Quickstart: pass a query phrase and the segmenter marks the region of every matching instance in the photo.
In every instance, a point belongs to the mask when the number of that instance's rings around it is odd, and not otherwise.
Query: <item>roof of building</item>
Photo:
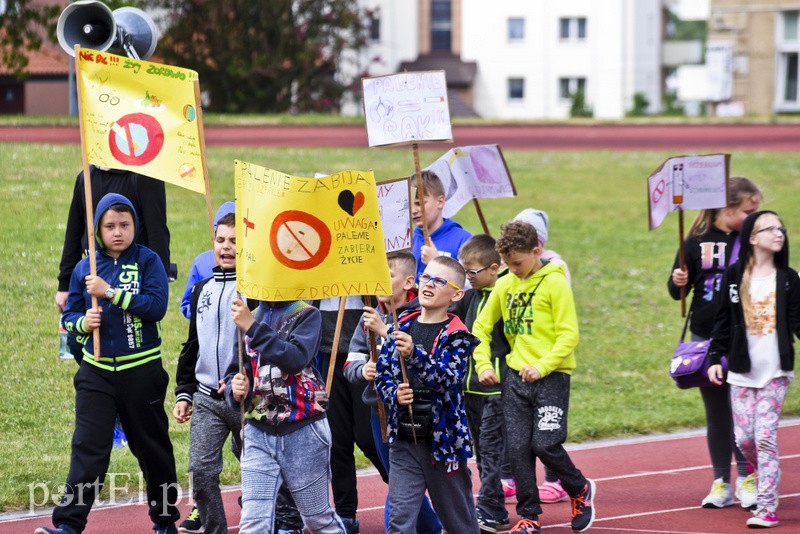
[[[475,78],[477,67],[477,63],[464,61],[458,56],[448,53],[437,53],[433,53],[419,56],[414,61],[401,63],[399,70],[419,71],[430,70],[444,70],[446,77],[448,87],[455,88],[462,88],[471,87]]]
[[[27,66],[24,70],[31,76],[45,76],[62,75],[67,76],[69,71],[69,56],[59,48],[44,43],[38,51],[28,51],[26,54],[29,62]],[[14,73],[4,65],[0,65],[0,75],[10,75]]]

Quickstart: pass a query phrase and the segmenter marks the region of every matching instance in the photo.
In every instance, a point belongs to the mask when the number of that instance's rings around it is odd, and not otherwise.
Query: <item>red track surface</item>
[[[750,513],[736,505],[722,510],[704,509],[698,506],[712,482],[704,435],[699,432],[675,437],[665,436],[647,439],[599,443],[570,448],[573,460],[582,471],[597,482],[596,519],[590,531],[638,533],[727,534],[749,531],[744,524]],[[779,431],[782,477],[780,485],[780,532],[800,532],[800,422],[794,421],[784,425]],[[95,508],[90,517],[86,534],[139,534],[151,531],[145,506],[140,505]],[[383,533],[383,505],[387,489],[377,474],[366,472],[359,476],[360,507],[358,513],[362,534]],[[49,511],[39,511],[37,516],[26,514],[0,516],[0,534],[31,533],[38,525],[49,525]],[[544,505],[544,513],[541,517],[544,532],[569,533],[570,503]],[[239,491],[225,491],[226,510],[232,533],[237,531],[239,511],[236,501]],[[513,504],[507,504],[512,520],[517,519]],[[479,483],[473,468],[473,490],[477,491]],[[187,502],[180,507],[186,514],[190,507]]]
[[[461,146],[480,144],[498,144],[504,149],[549,150],[740,150],[793,151],[800,148],[800,125],[747,125],[540,125],[500,126],[457,126],[452,129],[455,143]],[[207,146],[250,147],[264,146],[283,147],[367,147],[366,129],[360,126],[285,126],[263,127],[210,126],[205,129]],[[0,142],[68,143],[75,144],[80,142],[78,127],[44,127],[0,126]]]

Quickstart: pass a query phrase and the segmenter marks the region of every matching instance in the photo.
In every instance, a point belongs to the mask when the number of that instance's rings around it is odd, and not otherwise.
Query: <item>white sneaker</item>
[[[734,503],[733,496],[733,491],[731,485],[728,483],[723,482],[722,478],[717,478],[712,485],[710,493],[702,500],[702,508],[722,508],[730,506]]]
[[[735,497],[740,501],[742,507],[746,509],[750,509],[755,507],[757,503],[757,473],[753,473],[745,477],[738,477],[736,483]]]

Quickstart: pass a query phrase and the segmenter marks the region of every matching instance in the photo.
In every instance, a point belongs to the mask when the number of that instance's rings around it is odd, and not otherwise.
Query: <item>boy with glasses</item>
[[[492,330],[490,348],[491,365],[499,379],[500,383],[484,385],[479,381],[473,357],[468,362],[465,386],[465,402],[470,433],[474,442],[481,485],[477,500],[476,516],[482,532],[492,533],[510,528],[501,479],[501,472],[503,460],[505,428],[501,400],[501,384],[507,371],[506,356],[510,349],[503,332],[503,321],[499,319]],[[495,248],[495,240],[487,234],[478,234],[470,238],[460,249],[458,255],[472,288],[466,291],[464,298],[454,304],[450,310],[470,329],[489,298],[498,279],[501,259]]]
[[[389,534],[404,534],[414,531],[421,500],[426,490],[447,533],[479,533],[472,494],[471,476],[466,462],[473,452],[464,403],[463,383],[469,358],[477,341],[458,318],[448,313],[448,307],[462,298],[465,275],[463,267],[453,258],[439,256],[432,259],[420,276],[419,295],[420,310],[405,314],[398,324],[390,327],[377,364],[376,385],[378,394],[386,406],[390,452],[389,487]]]

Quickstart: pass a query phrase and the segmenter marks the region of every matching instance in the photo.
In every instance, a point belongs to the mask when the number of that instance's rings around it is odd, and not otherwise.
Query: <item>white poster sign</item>
[[[706,66],[708,78],[708,100],[715,102],[726,101],[732,99],[733,87],[733,45],[731,42],[719,41],[709,41],[706,46]]]
[[[722,208],[727,205],[727,192],[730,154],[713,154],[711,155],[681,156],[668,159],[648,178],[648,193],[649,225],[651,230],[659,226],[670,211],[694,209],[709,209]]]
[[[501,151],[498,145],[476,145],[472,146],[457,147],[450,150],[425,169],[438,175],[445,188],[446,203],[443,213],[443,217],[452,217],[466,204],[474,198],[497,198],[512,197],[516,195],[515,188]]]
[[[384,235],[386,251],[387,253],[399,250],[407,250],[411,248],[412,232],[409,177],[377,183],[377,192],[380,215]]]
[[[452,137],[446,81],[444,71],[417,71],[362,79],[363,99],[368,139],[368,143],[370,147],[429,141],[452,141]]]

